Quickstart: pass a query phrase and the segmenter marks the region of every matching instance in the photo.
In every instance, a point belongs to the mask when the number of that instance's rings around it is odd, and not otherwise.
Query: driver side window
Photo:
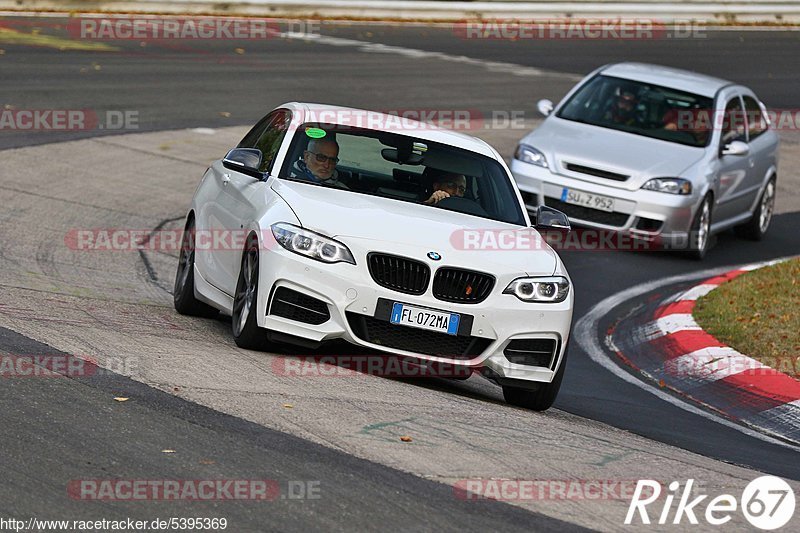
[[[275,157],[283,141],[289,126],[291,119],[291,111],[280,109],[269,114],[256,125],[245,137],[238,146],[240,148],[257,148],[262,152],[263,156],[261,165],[258,169],[263,172],[270,172],[272,168]]]
[[[725,108],[722,127],[721,148],[734,141],[746,141],[746,127],[745,114],[741,104],[741,99],[737,96],[729,101]]]

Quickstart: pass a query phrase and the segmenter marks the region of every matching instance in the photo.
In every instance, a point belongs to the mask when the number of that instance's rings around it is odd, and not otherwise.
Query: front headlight
[[[533,147],[525,144],[519,144],[513,157],[518,160],[545,168],[549,167],[544,154],[540,151]]]
[[[537,277],[519,278],[511,282],[502,294],[513,294],[522,301],[539,302],[550,302],[554,303],[563,302],[567,297],[569,293],[570,284],[567,278],[563,276],[553,276],[549,277]]]
[[[351,252],[345,245],[337,241],[314,232],[286,223],[282,222],[271,225],[272,233],[278,243],[286,249],[295,253],[320,261],[327,263],[343,262],[356,264]]]
[[[692,185],[688,180],[680,178],[655,178],[646,182],[641,188],[641,189],[680,195],[690,195],[692,191]]]

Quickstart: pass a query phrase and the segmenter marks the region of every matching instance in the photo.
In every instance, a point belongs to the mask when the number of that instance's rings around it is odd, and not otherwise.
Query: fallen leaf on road
[[[129,400],[129,398],[125,397],[114,397],[114,400],[118,402],[125,402]]]
[[[163,449],[162,452],[168,454],[175,453],[175,450],[171,449]]]
[[[245,49],[243,48],[235,48],[234,50],[236,54],[242,55],[245,53]]]
[[[290,409],[294,407],[292,406],[294,405],[286,403],[288,404],[283,404],[284,409],[285,408],[289,408]]]
[[[219,112],[219,115],[223,117],[228,118],[232,115],[231,114],[230,112],[226,112],[222,111],[224,112]]]
[[[406,442],[412,442],[412,437],[408,436],[401,436],[400,439],[401,441]]]

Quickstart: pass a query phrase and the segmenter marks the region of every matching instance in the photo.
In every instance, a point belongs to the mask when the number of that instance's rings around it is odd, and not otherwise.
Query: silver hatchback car
[[[598,68],[575,86],[555,108],[549,100],[539,101],[539,110],[547,117],[541,125],[521,140],[510,167],[530,211],[543,204],[565,212],[576,225],[604,230],[630,232],[635,238],[663,244],[665,248],[686,250],[697,259],[705,256],[711,235],[734,226],[741,235],[760,241],[769,226],[775,198],[779,144],[778,135],[770,126],[766,108],[749,88],[731,82],[683,70],[638,63],[622,63]]]

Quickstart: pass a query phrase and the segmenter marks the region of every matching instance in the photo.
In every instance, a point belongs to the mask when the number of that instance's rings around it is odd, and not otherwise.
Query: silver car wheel
[[[762,197],[761,204],[759,226],[761,233],[765,233],[769,226],[774,209],[775,195],[775,185],[774,181],[769,181]]]
[[[701,208],[701,213],[697,233],[697,250],[704,250],[706,247],[710,229],[710,209],[708,200],[705,200]]]

